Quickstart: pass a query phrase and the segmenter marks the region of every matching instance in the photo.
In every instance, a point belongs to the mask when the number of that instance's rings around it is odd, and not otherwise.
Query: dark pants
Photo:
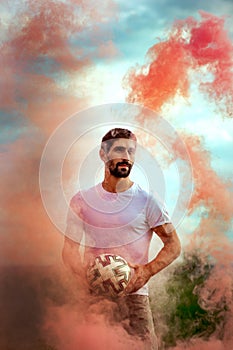
[[[128,333],[136,339],[142,341],[143,347],[140,346],[140,350],[158,350],[158,343],[157,338],[155,334],[154,328],[154,324],[148,296],[134,294],[121,297],[114,299],[110,299],[95,295],[91,294],[89,309],[89,312],[101,314],[105,315],[106,320],[111,324],[119,323]]]
[[[158,348],[157,338],[155,334],[154,328],[154,324],[151,309],[149,303],[149,298],[148,296],[133,294],[118,299],[117,303],[120,317],[119,316],[119,321],[121,321],[127,331],[131,335],[138,336],[143,342],[145,346],[144,349],[147,350],[157,350]]]

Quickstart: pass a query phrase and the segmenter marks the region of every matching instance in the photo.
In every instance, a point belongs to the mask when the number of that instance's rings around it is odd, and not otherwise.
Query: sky
[[[60,262],[63,237],[61,228],[66,217],[65,209],[73,193],[79,186],[77,179],[80,172],[84,171],[85,186],[100,179],[102,170],[100,161],[95,164],[96,172],[91,178],[88,165],[93,163],[98,150],[99,138],[115,123],[128,124],[138,132],[142,153],[134,174],[135,180],[147,186],[155,169],[161,175],[160,182],[165,188],[165,199],[172,214],[176,205],[183,214],[178,226],[184,252],[198,248],[204,254],[211,254],[218,263],[229,267],[232,263],[232,173],[233,125],[232,121],[233,83],[233,30],[232,25],[233,1],[228,0],[199,1],[171,0],[121,1],[38,0],[13,0],[0,2],[1,21],[0,42],[1,47],[0,68],[0,111],[1,231],[0,266],[47,266]],[[133,113],[137,105],[140,112],[138,116],[119,118],[119,111]],[[150,157],[152,169],[143,165],[143,157]],[[62,195],[57,193],[59,186],[62,186]]]
[[[30,263],[46,263],[57,258],[58,247],[53,250],[43,247],[42,254],[34,254],[35,247],[42,238],[42,231],[53,232],[45,238],[53,240],[57,227],[50,222],[51,214],[42,206],[43,189],[39,188],[39,171],[43,152],[46,153],[46,144],[52,143],[56,130],[65,128],[72,116],[76,116],[77,139],[81,129],[85,132],[85,111],[94,110],[99,106],[117,103],[135,103],[150,109],[161,116],[181,138],[192,140],[187,149],[199,146],[200,158],[197,162],[206,162],[208,170],[219,184],[221,195],[215,194],[220,198],[224,191],[227,199],[232,191],[232,147],[233,137],[232,114],[232,22],[233,1],[190,2],[180,1],[138,1],[134,4],[122,1],[107,1],[97,8],[92,0],[82,3],[70,1],[21,1],[1,2],[1,43],[2,47],[1,68],[1,135],[2,209],[3,231],[1,235],[4,243],[1,264],[11,264],[11,255],[14,263],[28,263],[24,253],[22,260],[17,247],[30,237],[25,226],[38,232],[34,236],[36,244],[26,244]],[[81,136],[78,141],[74,138],[73,145],[69,139],[62,171],[67,204],[78,186],[76,169],[95,147],[97,153],[99,140],[113,120],[96,116],[93,130],[86,132],[86,139]],[[156,131],[149,137],[146,117],[142,122],[135,122],[135,128],[144,127],[148,136],[147,144],[142,144],[146,137],[141,138],[142,147],[147,146],[153,157],[156,153],[166,186],[165,197],[169,210],[173,211],[183,180],[177,161],[180,157],[173,153],[174,161],[166,162],[167,145],[161,145]],[[203,198],[192,207],[192,203],[200,194],[195,192],[199,185],[194,183],[194,190],[188,216],[185,211],[183,224],[180,228],[183,239],[197,227],[201,219],[199,212],[211,199]],[[139,162],[135,177],[143,186],[147,186],[148,180]],[[42,220],[38,223],[30,221],[31,202],[35,204]],[[100,161],[97,165],[99,180],[102,169]],[[231,224],[225,232],[231,238]],[[193,173],[199,164],[191,163]],[[153,137],[158,141],[154,146]],[[193,37],[189,44],[189,34]]]

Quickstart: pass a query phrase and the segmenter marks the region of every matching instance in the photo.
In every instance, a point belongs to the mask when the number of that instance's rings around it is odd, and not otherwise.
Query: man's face
[[[122,139],[116,139],[110,149],[106,156],[107,158],[106,164],[112,176],[119,178],[125,178],[129,176],[132,167],[134,163],[135,157],[136,146],[136,142],[132,140],[128,139]]]

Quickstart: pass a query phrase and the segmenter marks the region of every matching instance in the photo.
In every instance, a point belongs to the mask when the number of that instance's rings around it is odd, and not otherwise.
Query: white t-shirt
[[[153,232],[152,228],[171,222],[168,214],[164,206],[154,195],[143,190],[139,185],[135,183],[127,190],[123,192],[114,193],[104,190],[101,183],[87,190],[78,192],[72,199],[70,205],[70,210],[68,215],[66,235],[73,240],[80,243],[85,234],[85,243],[84,264],[86,265],[98,255],[104,253],[118,254],[133,264],[146,264],[148,261],[149,247]],[[148,287],[147,285],[136,292],[136,294],[148,295]]]

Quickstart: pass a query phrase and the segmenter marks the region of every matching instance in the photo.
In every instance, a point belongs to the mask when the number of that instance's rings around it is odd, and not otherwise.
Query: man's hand
[[[170,264],[179,256],[181,249],[180,242],[176,232],[172,224],[167,224],[161,225],[153,229],[155,233],[159,236],[165,246],[161,250],[156,257],[151,261],[145,265],[135,265],[129,264],[129,266],[133,268],[134,272],[132,277],[129,282],[125,290],[126,294],[135,292],[146,284],[150,278],[159,272]]]
[[[125,290],[126,295],[127,294],[135,292],[142,287],[147,283],[151,276],[151,273],[149,268],[145,265],[133,265],[129,263],[129,266],[134,269],[133,275],[130,280]]]

